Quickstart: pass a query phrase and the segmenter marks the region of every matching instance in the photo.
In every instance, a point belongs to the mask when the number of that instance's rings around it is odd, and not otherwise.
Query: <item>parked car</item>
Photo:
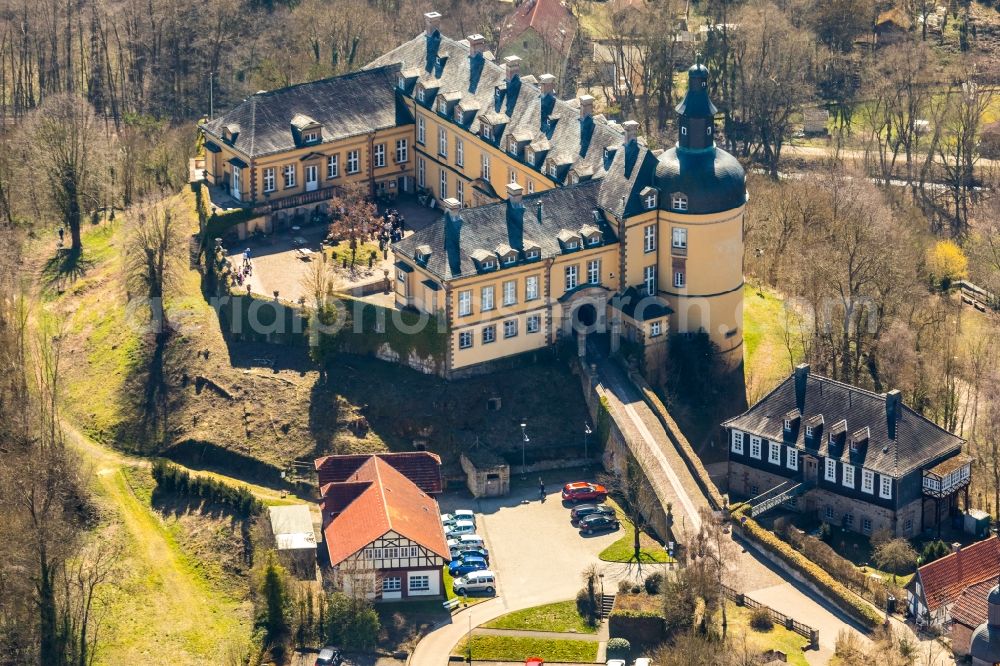
[[[315,666],[339,666],[342,662],[342,656],[339,648],[328,646],[321,649],[315,662]]]
[[[524,665],[527,666],[544,666],[544,660],[539,657],[530,657],[525,660]]]
[[[600,514],[614,516],[616,512],[613,507],[603,504],[582,504],[576,506],[572,509],[570,514],[571,520],[571,524],[576,525],[583,518],[589,515]]]
[[[598,531],[619,529],[620,523],[616,517],[599,514],[593,514],[583,518],[579,523],[579,528],[582,534],[590,534]]]
[[[574,503],[583,501],[598,502],[603,502],[606,498],[608,493],[605,487],[598,484],[586,482],[575,482],[564,485],[562,492],[562,500]]]
[[[447,538],[469,534],[470,535],[475,533],[476,528],[475,524],[470,521],[464,520],[459,520],[449,527],[445,527],[445,531]]]
[[[457,578],[453,581],[453,590],[456,594],[464,596],[471,592],[484,592],[492,595],[495,591],[495,576],[493,572],[487,569],[469,573],[461,577]]]
[[[476,571],[488,569],[489,566],[486,560],[482,558],[469,556],[453,562],[449,564],[449,572],[452,577],[458,577]]]
[[[454,561],[458,561],[468,556],[479,557],[489,562],[489,552],[485,549],[473,549],[469,550],[452,553],[451,560]]]
[[[635,660],[634,666],[651,666],[652,664],[651,658],[645,657],[640,657]]]
[[[453,557],[459,553],[478,549],[485,550],[485,546],[482,537],[476,534],[465,534],[455,537],[448,536],[447,544],[451,552]]]
[[[621,659],[610,659],[606,662],[606,666],[627,666],[626,661]]]
[[[474,512],[470,510],[457,510],[452,513],[445,513],[441,514],[442,523],[446,525],[455,523],[460,520],[468,520],[476,525],[476,521]]]

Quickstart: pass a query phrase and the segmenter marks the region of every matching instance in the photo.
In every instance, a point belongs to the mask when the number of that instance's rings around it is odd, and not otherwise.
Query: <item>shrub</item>
[[[627,580],[620,580],[618,583],[618,594],[629,594],[631,591],[631,583]]]
[[[262,512],[263,506],[245,486],[235,487],[214,479],[201,477],[192,477],[190,473],[163,459],[159,459],[153,463],[152,474],[158,488],[164,492],[204,499],[206,501],[225,505],[241,515],[253,516]]]
[[[761,632],[767,632],[774,628],[774,621],[766,607],[760,607],[753,610],[750,615],[749,624],[755,630]]]
[[[655,595],[659,593],[663,580],[663,573],[655,572],[646,577],[644,583],[644,587],[646,592],[651,595]]]
[[[582,589],[578,591],[576,598],[576,605],[578,614],[589,622],[593,622],[597,615],[597,610],[596,605],[586,589]]]
[[[607,644],[606,651],[608,659],[628,659],[631,651],[631,644],[627,639],[621,638],[611,638]]]
[[[950,553],[950,547],[940,539],[927,543],[924,547],[921,554],[920,561],[921,565],[932,562]]]

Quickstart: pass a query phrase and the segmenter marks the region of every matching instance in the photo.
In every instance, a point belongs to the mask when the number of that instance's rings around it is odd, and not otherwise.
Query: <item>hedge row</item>
[[[823,591],[836,605],[870,629],[877,628],[883,624],[884,618],[875,608],[853,593],[845,586],[786,542],[762,527],[745,513],[750,506],[742,503],[732,511],[732,518],[742,527],[743,535],[776,555],[785,563]]]
[[[239,514],[250,516],[260,514],[264,507],[245,486],[235,487],[214,479],[192,476],[186,471],[162,459],[158,459],[153,465],[152,475],[159,489],[176,494],[202,498],[210,502],[226,505]]]
[[[672,443],[674,444],[692,475],[707,498],[713,509],[720,510],[725,506],[725,501],[712,480],[703,464],[680,429],[656,394],[644,379],[634,371],[628,374],[633,382],[640,390],[645,401],[660,421]]]
[[[620,609],[612,611],[608,619],[610,636],[618,638],[624,638],[631,642],[651,646],[661,643],[666,637],[666,626],[664,618],[656,612]]]

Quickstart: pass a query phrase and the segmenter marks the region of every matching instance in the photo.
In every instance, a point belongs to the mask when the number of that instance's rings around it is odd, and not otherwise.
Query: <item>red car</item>
[[[586,482],[575,482],[564,485],[562,492],[562,500],[574,503],[586,501],[600,502],[605,500],[608,494],[606,488],[602,485]]]

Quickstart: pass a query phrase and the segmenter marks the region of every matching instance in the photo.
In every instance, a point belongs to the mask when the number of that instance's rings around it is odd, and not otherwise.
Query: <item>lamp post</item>
[[[603,582],[604,575],[605,574],[601,573],[598,575],[600,583],[600,605],[599,609],[600,615],[600,619],[603,623],[604,594]]]
[[[588,423],[585,422],[584,437],[584,458],[589,460],[589,435],[593,433]]]
[[[522,433],[522,480],[526,479],[526,471],[525,469],[526,465],[525,448],[526,444],[530,442],[530,438],[528,436],[526,432],[526,423],[522,422],[520,425]]]

